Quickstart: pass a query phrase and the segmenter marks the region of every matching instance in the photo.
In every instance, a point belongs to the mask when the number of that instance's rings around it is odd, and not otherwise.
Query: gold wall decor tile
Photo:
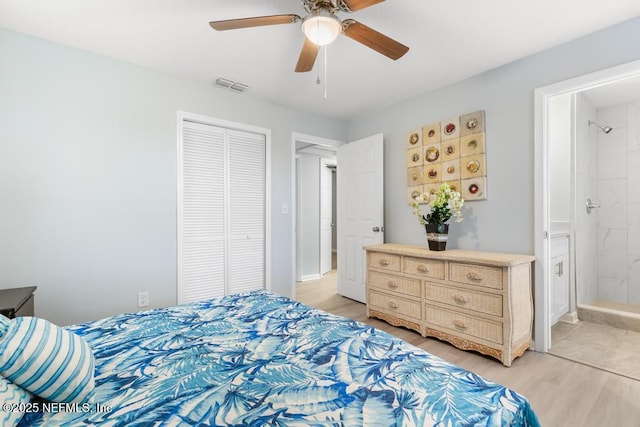
[[[484,110],[480,110],[475,112],[464,115],[460,117],[460,135],[464,136],[485,131],[485,115]]]
[[[454,191],[461,192],[461,181],[458,179],[454,180],[451,180],[443,182],[445,184],[449,185],[450,188]]]
[[[484,153],[485,153],[485,133],[477,133],[462,137],[460,140],[460,152],[462,157]]]
[[[486,162],[484,154],[479,154],[474,156],[462,157],[460,166],[461,168],[461,178],[465,179],[486,176]]]
[[[445,120],[441,122],[441,137],[443,141],[450,139],[459,138],[460,136],[460,117],[452,117],[451,119]]]
[[[407,152],[407,167],[409,168],[423,165],[422,147],[416,147],[418,148],[408,149]]]
[[[415,129],[408,133],[408,134],[406,138],[407,142],[407,148],[412,148],[422,146],[422,133],[421,129]]]
[[[424,154],[423,156],[424,160],[424,164],[440,163],[442,160],[442,145],[439,143],[435,143],[424,147]]]
[[[428,145],[441,142],[440,121],[436,123],[422,127],[422,139],[423,145]]]
[[[477,178],[465,179],[461,180],[461,195],[465,201],[482,200],[487,199],[487,194],[486,177],[479,177]]]
[[[440,184],[442,183],[439,182],[435,183],[425,184],[423,187],[423,192],[429,194],[435,194],[438,192]]]
[[[451,139],[443,142],[442,145],[442,156],[443,162],[448,160],[460,158],[461,154],[460,153],[460,139]]]
[[[421,185],[423,184],[423,169],[422,165],[417,167],[407,168],[407,185],[410,187]]]
[[[442,177],[443,181],[459,180],[461,176],[460,169],[460,159],[453,159],[455,160],[450,160],[442,163]]]
[[[423,182],[426,184],[431,183],[438,183],[442,182],[442,178],[441,163],[434,164],[425,164],[423,170],[423,174],[424,178]]]
[[[421,195],[423,190],[423,185],[418,185],[420,186],[414,186],[408,187],[407,198],[409,204],[412,204],[415,198]]]

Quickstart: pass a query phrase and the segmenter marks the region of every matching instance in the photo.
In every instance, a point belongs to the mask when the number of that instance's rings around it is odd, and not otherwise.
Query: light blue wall
[[[488,183],[488,200],[468,203],[464,210],[464,222],[450,226],[450,246],[459,248],[534,254],[534,89],[605,68],[640,59],[640,17],[498,68],[469,79],[413,98],[388,108],[365,114],[350,121],[349,141],[382,132],[385,140],[385,241],[425,245],[424,229],[417,223],[406,200],[406,148],[405,135],[409,130],[457,115],[484,109],[486,113],[486,128]]]
[[[239,95],[39,39],[0,29],[0,221],[0,288],[37,285],[36,314],[62,324],[74,323],[137,309],[136,296],[139,291],[149,291],[152,306],[168,306],[176,303],[176,126],[178,110],[271,129],[272,133],[272,290],[288,295],[293,282],[292,235],[292,214],[282,214],[282,203],[291,206],[292,164],[291,133],[297,132],[341,140],[346,136],[346,122],[285,108],[254,99],[250,93]]]
[[[458,114],[485,109],[487,121],[488,200],[467,204],[464,223],[452,226],[450,246],[473,249],[533,253],[534,203],[533,89],[545,85],[640,58],[640,19],[633,20],[438,90],[417,96],[393,107],[365,114],[346,122],[284,108],[254,99],[248,94],[240,96],[86,52],[0,29],[0,252],[0,288],[37,284],[36,313],[64,325],[136,309],[136,292],[150,290],[152,306],[175,304],[176,260],[176,111],[180,110],[272,129],[272,284],[275,291],[289,295],[292,280],[292,215],[281,213],[282,202],[291,205],[292,171],[291,132],[297,132],[340,140],[354,140],[381,132],[385,135],[385,211],[386,241],[425,244],[425,236],[406,203],[405,134],[410,129]]]

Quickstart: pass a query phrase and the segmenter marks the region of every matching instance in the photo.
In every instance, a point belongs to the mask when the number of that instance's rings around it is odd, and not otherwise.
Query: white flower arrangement
[[[459,192],[454,191],[447,183],[441,184],[436,193],[423,193],[415,198],[412,204],[414,209],[414,213],[418,219],[421,225],[429,224],[444,225],[450,219],[452,215],[455,215],[455,222],[462,222],[462,216],[461,209],[464,204],[464,200]],[[429,204],[431,211],[425,216],[420,208],[420,204],[425,202]]]

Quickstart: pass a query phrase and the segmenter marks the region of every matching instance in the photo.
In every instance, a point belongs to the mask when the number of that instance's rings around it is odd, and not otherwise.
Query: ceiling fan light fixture
[[[328,11],[323,9],[321,9],[311,13],[303,19],[302,30],[306,37],[312,42],[320,46],[329,44],[335,40],[342,31],[342,25],[340,21],[335,15]]]

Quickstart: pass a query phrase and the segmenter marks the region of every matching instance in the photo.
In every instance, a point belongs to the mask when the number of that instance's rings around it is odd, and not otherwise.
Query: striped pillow
[[[20,317],[9,320],[0,315],[0,374],[19,386],[45,399],[58,402],[81,403],[89,400],[94,391],[94,356],[87,342],[82,338],[72,332],[59,327],[43,319],[28,317]]]
[[[0,406],[0,426],[13,427],[17,425],[24,414],[32,397],[31,393],[17,386],[8,380],[1,376],[0,377]]]

